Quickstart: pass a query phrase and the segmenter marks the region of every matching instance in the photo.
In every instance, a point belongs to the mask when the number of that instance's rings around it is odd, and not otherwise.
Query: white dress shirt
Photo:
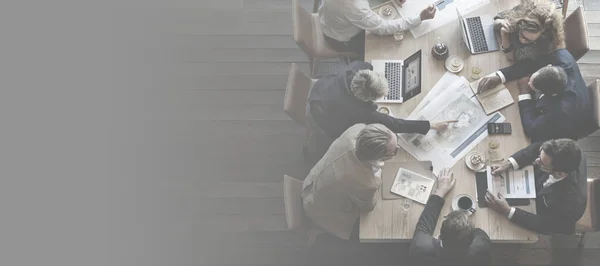
[[[375,176],[381,179],[382,169],[384,165],[384,162],[380,161],[375,161],[377,162],[373,162],[373,167],[372,165],[373,172]]]
[[[533,99],[532,98],[531,94],[521,94],[519,95],[518,96],[518,101],[529,100]],[[506,79],[502,72],[501,71],[497,71],[493,74],[495,74],[499,77],[500,77],[502,83],[506,83]],[[540,99],[545,95],[543,94],[541,94],[539,98]]]
[[[323,0],[322,4],[318,11],[319,22],[323,33],[327,36],[341,42],[346,42],[358,34],[363,30],[369,31],[377,35],[390,35],[417,26],[421,24],[421,20],[419,15],[405,19],[400,18],[392,20],[386,20],[381,17],[371,9],[367,0]]]

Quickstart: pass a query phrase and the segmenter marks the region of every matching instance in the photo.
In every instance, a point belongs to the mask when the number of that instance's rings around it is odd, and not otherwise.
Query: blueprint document
[[[456,8],[458,7],[459,11],[464,15],[469,13],[489,3],[489,0],[421,0],[417,1],[406,1],[398,11],[404,19],[418,15],[427,6],[431,4],[435,5],[437,10],[434,19],[423,21],[421,25],[410,30],[415,39],[453,21],[456,21],[458,17],[457,15]]]
[[[422,109],[432,101],[435,100],[436,96],[442,94],[445,89],[449,88],[451,84],[460,78],[458,75],[452,73],[447,71],[434,86],[424,98],[417,106],[414,110],[418,111]]]
[[[459,121],[451,124],[447,129],[440,131],[431,130],[426,135],[416,134],[399,134],[400,140],[399,144],[414,157],[421,161],[432,161],[435,173],[446,167],[451,167],[487,136],[487,123],[503,122],[505,117],[497,112],[490,115],[486,115],[479,103],[474,97],[468,82],[463,76],[455,81],[432,101],[421,109],[412,112],[407,119],[412,120],[425,120],[434,121],[457,120]]]

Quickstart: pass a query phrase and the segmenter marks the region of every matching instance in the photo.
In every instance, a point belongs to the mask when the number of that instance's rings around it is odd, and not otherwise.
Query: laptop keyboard
[[[473,47],[473,52],[475,53],[488,51],[488,48],[484,33],[483,28],[480,17],[471,17],[466,19]]]
[[[402,100],[401,90],[402,86],[401,82],[402,68],[402,64],[397,62],[385,62],[385,76],[388,81],[389,89],[388,97],[384,97],[384,100]]]

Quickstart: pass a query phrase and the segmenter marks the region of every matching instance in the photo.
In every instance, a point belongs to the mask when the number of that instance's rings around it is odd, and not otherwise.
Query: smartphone
[[[490,135],[495,134],[511,134],[512,132],[512,128],[510,123],[488,123],[488,132]]]

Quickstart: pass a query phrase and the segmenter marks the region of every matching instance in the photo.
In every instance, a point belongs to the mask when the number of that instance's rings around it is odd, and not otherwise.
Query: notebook
[[[426,177],[432,179],[435,183],[436,178],[434,176],[432,172],[432,165],[431,161],[425,161],[421,162],[417,161],[413,161],[409,162],[386,162],[383,168],[382,175],[382,198],[385,200],[395,199],[399,199],[406,198],[402,196],[391,191],[396,180],[396,177],[400,169],[404,169],[409,171]],[[429,187],[425,190],[429,190],[429,194],[431,192],[431,188]]]
[[[514,100],[511,95],[509,90],[502,84],[490,90],[481,93],[475,96],[478,100],[483,108],[485,113],[489,115],[497,111],[514,103]],[[474,94],[477,93],[479,82],[482,80],[480,79],[475,81],[470,84],[471,89]]]

